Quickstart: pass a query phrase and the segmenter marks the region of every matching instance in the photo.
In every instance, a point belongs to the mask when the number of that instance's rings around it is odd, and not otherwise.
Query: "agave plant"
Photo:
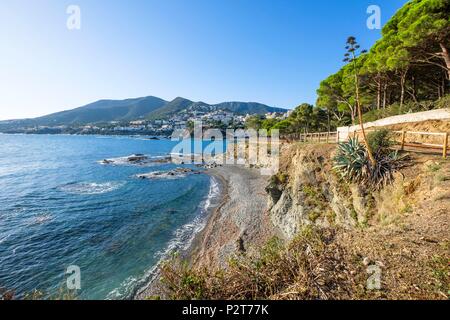
[[[358,138],[350,138],[347,142],[343,142],[338,144],[338,151],[334,159],[335,164],[334,169],[338,171],[341,175],[341,176],[347,180],[356,182],[362,179],[363,172],[365,167],[367,167],[367,162],[368,158],[367,155],[366,150],[363,145],[359,143]]]
[[[374,165],[371,163],[365,146],[358,141],[358,138],[351,138],[347,142],[339,143],[337,153],[334,159],[334,169],[341,174],[342,178],[348,181],[360,184],[373,189],[379,189],[393,181],[394,177],[394,172],[407,165],[409,158],[407,155],[399,155],[397,151],[387,151],[381,148],[375,155],[376,161]]]

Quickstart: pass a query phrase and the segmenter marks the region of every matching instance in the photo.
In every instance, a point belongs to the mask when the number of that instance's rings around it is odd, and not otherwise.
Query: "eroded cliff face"
[[[268,205],[270,210],[270,216],[273,223],[286,239],[292,239],[304,225],[313,224],[324,226],[337,225],[347,228],[353,228],[367,221],[370,204],[370,199],[362,188],[356,185],[349,185],[342,182],[332,169],[332,159],[335,146],[325,145],[305,145],[296,144],[287,145],[282,149],[280,163],[280,170],[278,174],[273,176],[266,190],[269,195]]]

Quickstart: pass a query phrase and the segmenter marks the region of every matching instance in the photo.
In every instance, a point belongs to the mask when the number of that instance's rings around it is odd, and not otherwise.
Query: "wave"
[[[182,226],[175,231],[172,238],[163,250],[157,252],[155,256],[159,261],[147,271],[143,276],[138,278],[134,276],[127,278],[120,286],[109,293],[106,299],[128,299],[136,297],[143,293],[159,275],[159,268],[162,262],[167,259],[175,252],[186,252],[191,246],[197,234],[201,232],[206,227],[208,213],[219,203],[221,191],[219,181],[214,177],[210,177],[210,186],[208,194],[199,206],[199,214],[190,222]]]
[[[86,182],[80,183],[74,183],[65,185],[60,187],[60,190],[70,194],[89,195],[93,195],[106,193],[111,192],[120,188],[126,183],[122,182],[108,182],[104,183]]]
[[[219,196],[221,192],[220,188],[220,184],[216,178],[211,176],[210,181],[210,187],[208,195],[203,205],[203,210],[205,213],[207,212],[213,207],[217,206],[218,203],[214,202],[219,199]]]
[[[196,156],[200,156],[203,154],[193,153],[184,153],[172,152],[168,154],[171,156],[178,156],[189,157]]]
[[[30,218],[28,225],[30,226],[37,225],[45,224],[46,223],[53,220],[53,216],[51,214],[47,213],[44,214],[35,216],[35,217]]]
[[[0,244],[1,244],[7,240],[11,235],[12,234],[7,233],[9,234],[4,235],[0,235]]]

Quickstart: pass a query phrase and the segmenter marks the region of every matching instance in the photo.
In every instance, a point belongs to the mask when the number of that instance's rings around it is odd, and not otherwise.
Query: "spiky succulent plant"
[[[340,173],[341,177],[347,181],[357,183],[372,189],[379,189],[393,181],[394,177],[394,172],[405,166],[409,157],[406,155],[401,155],[396,151],[385,152],[387,150],[380,150],[375,154],[376,164],[372,166],[365,146],[358,141],[358,138],[350,138],[348,141],[339,143],[337,153],[334,159],[334,169]]]

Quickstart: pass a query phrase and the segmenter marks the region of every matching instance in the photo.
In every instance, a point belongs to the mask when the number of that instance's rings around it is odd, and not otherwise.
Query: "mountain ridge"
[[[121,100],[103,99],[87,104],[83,106],[54,113],[34,118],[6,120],[0,121],[0,125],[7,125],[14,126],[15,124],[25,126],[51,126],[74,125],[83,125],[108,122],[113,121],[129,121],[143,119],[148,120],[167,119],[179,113],[189,110],[199,110],[204,109],[229,111],[238,114],[264,114],[270,112],[286,112],[286,109],[273,107],[264,104],[253,102],[242,102],[236,101],[213,104],[209,104],[201,101],[197,102],[181,97],[177,97],[173,100],[169,101],[153,96],[144,96],[146,97],[130,98]]]

